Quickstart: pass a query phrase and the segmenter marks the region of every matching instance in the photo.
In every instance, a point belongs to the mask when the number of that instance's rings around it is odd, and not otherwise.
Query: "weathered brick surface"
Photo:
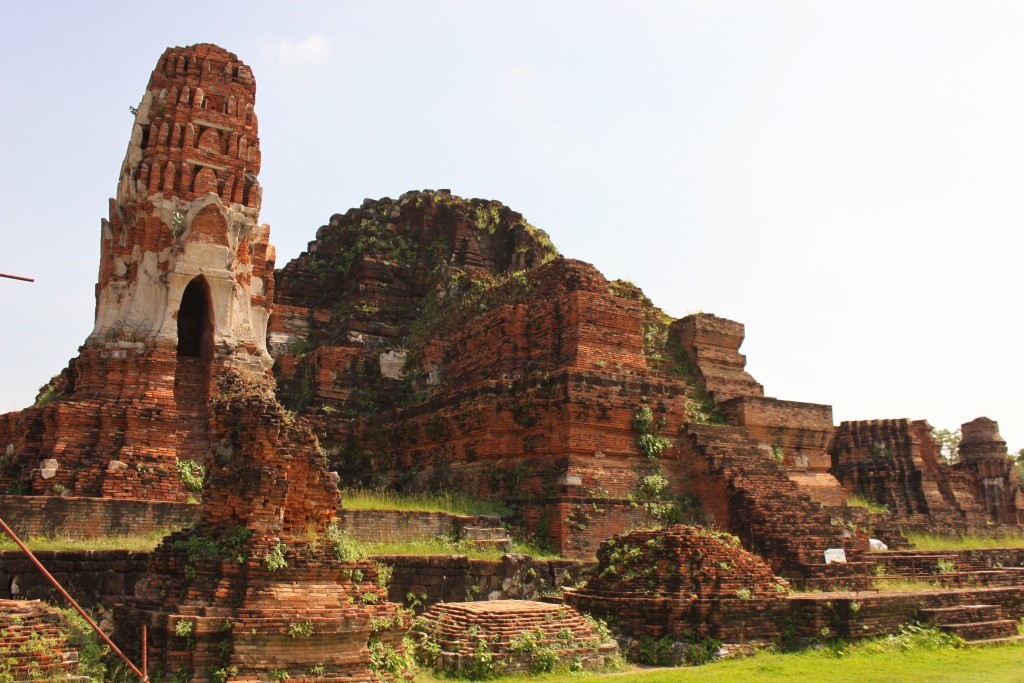
[[[602,644],[599,636],[576,610],[567,606],[522,600],[499,600],[493,601],[437,604],[426,611],[416,631],[440,645],[441,652],[436,660],[427,662],[436,669],[449,672],[474,671],[474,662],[479,660],[481,647],[491,655],[491,670],[504,673],[530,671],[535,667],[534,654],[539,649],[552,649],[561,665],[576,664],[584,669],[600,669],[618,650],[614,643]],[[530,638],[530,645],[525,645],[524,637]]]
[[[191,504],[130,499],[57,497],[47,496],[0,496],[0,508],[4,520],[20,537],[63,537],[79,539],[103,536],[116,536],[139,534],[189,525],[198,519],[199,507]]]
[[[74,674],[76,670],[77,654],[59,628],[59,617],[48,606],[37,601],[22,601],[0,600],[0,672],[7,681],[58,680]]]
[[[829,514],[798,485],[789,478],[784,467],[742,428],[710,425],[687,425],[686,432],[690,441],[688,462],[692,464],[691,475],[705,486],[723,485],[725,495],[719,494],[719,506],[710,508],[715,523],[737,535],[746,547],[759,553],[770,562],[774,570],[788,578],[822,580],[831,577],[844,581],[852,566],[824,565],[824,551],[831,548],[844,548],[849,562],[858,562],[867,548],[868,537],[861,533],[852,533],[833,523]]]
[[[508,554],[497,560],[470,559],[461,555],[412,556],[408,555],[373,556],[374,560],[393,567],[393,575],[388,597],[394,602],[406,602],[410,593],[416,597],[413,603],[420,602],[427,606],[440,602],[460,602],[468,600],[536,600],[559,587],[575,585],[584,575],[588,566],[574,560],[541,560],[522,555]]]
[[[429,538],[444,536],[463,539],[466,528],[495,527],[500,525],[500,518],[485,516],[457,515],[441,512],[381,510],[349,510],[344,508],[338,511],[338,522],[350,537],[363,541],[396,540],[400,541]]]
[[[775,577],[769,567],[756,556],[742,549],[737,538],[693,527],[677,525],[662,530],[636,531],[616,537],[602,544],[598,557],[598,567],[584,588],[566,592],[566,601],[579,609],[608,619],[625,633],[633,636],[680,637],[696,635],[715,638],[730,643],[773,640],[781,630],[786,608],[786,582]]]
[[[872,552],[867,557],[873,567],[878,567],[878,573],[889,575],[940,574],[939,562],[944,559],[946,566],[954,566],[955,570],[963,572],[983,572],[991,570],[1007,570],[1017,574],[1024,569],[1024,548],[992,548],[983,549],[940,551],[926,550],[893,550]]]
[[[744,338],[744,326],[740,323],[704,313],[699,313],[673,322],[671,333],[687,355],[702,384],[715,400],[720,402],[739,396],[763,396],[763,388],[745,369],[745,357],[738,352]]]
[[[938,533],[965,532],[984,535],[1019,530],[1017,523],[1024,500],[995,423],[983,417],[965,426],[967,444],[962,450],[961,461],[952,466],[946,464],[939,455],[939,445],[931,435],[931,427],[926,421],[878,420],[842,423],[836,431],[829,448],[832,458],[832,472],[846,488],[887,506],[890,514],[871,519],[884,530],[929,531]]]
[[[123,550],[70,550],[66,551],[34,551],[35,556],[84,609],[97,610],[98,615],[123,602],[126,597],[132,595],[136,584],[146,573],[149,553]],[[21,551],[0,551],[0,599],[41,599],[54,604],[63,604],[63,599],[42,574]]]
[[[463,555],[412,556],[408,555],[379,555],[368,559],[392,567],[393,573],[388,589],[388,600],[397,603],[408,603],[418,609],[440,602],[462,602],[468,599],[517,599],[536,600],[559,587],[578,584],[590,566],[573,560],[542,560],[523,555],[507,555],[498,560],[470,559]],[[152,553],[120,550],[97,551],[64,550],[60,551],[36,551],[36,556],[81,605],[101,616],[135,595],[137,583],[149,580],[147,567]],[[56,604],[61,601],[50,583],[20,551],[0,551],[0,599],[42,599]],[[416,600],[407,600],[411,592]]]
[[[254,111],[255,85],[249,68],[234,55],[212,44],[165,50],[153,72],[137,111],[115,198],[110,200],[109,218],[102,222],[95,326],[78,356],[53,383],[47,405],[0,417],[0,443],[11,455],[0,469],[0,490],[31,495],[57,495],[64,491],[80,496],[185,501],[188,496],[177,477],[175,458],[205,463],[209,453],[207,404],[212,380],[224,367],[243,367],[258,372],[268,371],[272,362],[266,348],[266,327],[274,286],[274,251],[269,242],[269,228],[258,224],[261,196],[258,127]],[[53,459],[57,468],[42,467]]]
[[[971,478],[973,491],[992,520],[1005,524],[1018,525],[1024,522],[1024,494],[1021,489],[1019,478],[1007,454],[1006,443],[999,434],[998,423],[988,418],[980,417],[961,426],[962,439],[959,445],[959,461],[952,469],[968,474]]]
[[[932,591],[795,594],[788,598],[789,616],[798,635],[820,639],[824,633],[831,637],[854,639],[877,636],[897,631],[901,625],[925,619],[922,610],[967,605],[997,605],[1007,617],[1020,618],[1024,613],[1024,591],[1018,588],[991,588],[956,590],[938,589]]]
[[[335,554],[328,528],[340,503],[340,494],[328,472],[310,428],[274,401],[267,378],[242,372],[223,376],[212,405],[211,439],[217,446],[207,483],[200,521],[195,527],[168,536],[151,557],[150,569],[117,619],[119,637],[128,644],[140,621],[149,623],[152,659],[173,671],[191,671],[196,681],[210,681],[216,671],[236,667],[239,673],[231,680],[256,681],[274,671],[285,671],[293,678],[306,676],[312,666],[323,667],[323,681],[373,681],[377,678],[368,668],[370,635],[399,648],[404,619],[377,580],[377,565],[367,561],[351,561]]]

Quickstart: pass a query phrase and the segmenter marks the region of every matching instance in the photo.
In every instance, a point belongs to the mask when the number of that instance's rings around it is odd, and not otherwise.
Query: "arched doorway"
[[[186,460],[206,465],[210,447],[209,443],[207,406],[210,392],[210,381],[214,344],[213,340],[214,318],[209,285],[203,276],[198,276],[188,283],[183,293],[177,317],[177,360],[175,374],[174,395],[177,412],[176,457],[181,460]],[[182,496],[192,495],[182,489]]]
[[[209,358],[212,351],[212,339],[213,327],[209,288],[204,278],[200,276],[193,279],[184,290],[177,318],[177,353],[179,357]]]

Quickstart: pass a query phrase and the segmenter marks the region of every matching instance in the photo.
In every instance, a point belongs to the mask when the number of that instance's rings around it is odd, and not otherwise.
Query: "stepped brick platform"
[[[960,588],[975,587],[1024,586],[1024,549],[1007,548],[1001,549],[946,551],[892,551],[872,552],[867,557],[869,579],[875,587],[884,590],[886,581],[910,578],[936,582],[940,585]]]
[[[867,556],[873,564],[884,568],[886,573],[907,573],[912,570],[919,570],[923,567],[927,571],[934,573],[938,566],[938,559],[953,560],[961,571],[979,571],[1008,568],[1024,568],[1024,548],[988,548],[979,549],[942,551],[926,550],[893,550],[872,552]]]
[[[975,604],[949,607],[924,608],[919,611],[919,620],[925,623],[933,624],[946,631],[954,633],[969,642],[1007,640],[1014,639],[1018,634],[1016,620],[1003,618],[1003,608],[999,605],[983,605]]]
[[[901,625],[915,622],[927,616],[923,610],[979,605],[996,605],[1002,612],[998,619],[1019,619],[1024,616],[1024,591],[1019,587],[1000,587],[996,588],[937,589],[907,592],[883,591],[812,593],[797,593],[788,597],[789,616],[798,635],[810,638],[821,638],[824,629],[828,636],[850,640],[883,635],[897,631]]]
[[[600,669],[618,652],[615,642],[602,643],[601,638],[581,615],[571,607],[531,601],[499,600],[495,601],[438,604],[428,609],[414,632],[415,637],[432,640],[441,648],[437,657],[424,663],[438,670],[452,673],[472,671],[480,659],[481,651],[488,653],[494,672],[509,673],[553,668],[556,661],[564,666],[577,666],[582,669]],[[536,656],[543,651],[548,656],[542,661]]]
[[[378,680],[369,667],[369,645],[399,649],[407,620],[396,605],[387,602],[386,588],[374,563],[354,558],[330,526],[341,498],[309,428],[271,398],[272,386],[266,376],[231,372],[221,378],[212,407],[211,439],[219,445],[206,484],[200,522],[190,529],[170,535],[151,556],[149,571],[116,619],[119,639],[132,649],[140,621],[149,625],[151,661],[168,671],[189,672],[194,681],[210,681],[226,676],[233,681],[260,681],[276,672],[285,672],[292,678],[308,677],[315,667],[322,680],[336,683]]]
[[[624,633],[636,637],[693,636],[716,638],[727,643],[766,642],[775,638],[781,630],[785,615],[787,583],[775,577],[769,567],[756,556],[742,549],[734,536],[676,524],[663,530],[629,532],[602,543],[597,570],[584,588],[566,591],[565,602],[607,620]]]
[[[720,492],[716,497],[706,496],[706,501],[717,500],[717,505],[710,508],[716,522],[737,535],[747,548],[764,556],[776,572],[794,580],[817,580],[824,584],[829,579],[848,585],[857,578],[863,553],[867,548],[866,536],[851,533],[833,523],[831,517],[798,485],[790,479],[783,465],[772,457],[740,427],[687,424],[685,430],[695,456],[691,461],[695,464],[697,475],[704,486],[716,486]],[[831,548],[844,548],[847,555],[847,565],[825,565],[824,551]],[[799,528],[794,528],[794,520],[799,520]]]
[[[52,608],[38,601],[24,601],[0,600],[0,679],[12,681],[47,680],[57,680],[74,674],[77,670],[78,653],[69,645],[60,627],[60,618]]]

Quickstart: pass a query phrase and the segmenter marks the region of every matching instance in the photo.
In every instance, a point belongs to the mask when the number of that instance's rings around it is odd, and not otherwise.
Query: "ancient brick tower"
[[[268,227],[257,223],[262,193],[257,180],[260,164],[257,117],[254,112],[255,84],[250,70],[235,55],[211,44],[169,49],[161,55],[137,110],[115,198],[110,200],[109,219],[102,221],[99,279],[96,288],[96,322],[78,357],[51,385],[54,401],[0,418],[0,440],[13,456],[0,476],[0,483],[21,493],[185,500],[188,494],[178,480],[175,459],[204,463],[209,454],[207,404],[215,376],[228,367],[263,374],[273,364],[264,343],[273,289],[273,254]]]
[[[115,199],[110,201],[110,221],[104,221],[95,328],[86,345],[111,352],[119,347],[133,351],[176,350],[176,356],[211,358],[264,371],[272,363],[264,345],[273,273],[268,227],[257,225],[262,191],[256,180],[260,167],[258,127],[254,111],[255,85],[251,72],[235,55],[211,44],[167,49],[159,61],[138,108]]]

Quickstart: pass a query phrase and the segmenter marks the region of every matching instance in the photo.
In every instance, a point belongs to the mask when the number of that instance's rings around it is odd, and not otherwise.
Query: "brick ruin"
[[[183,462],[209,465],[212,386],[229,367],[274,374],[282,403],[313,422],[334,468],[347,483],[414,490],[448,488],[503,498],[519,510],[517,525],[568,557],[592,557],[603,539],[655,518],[712,523],[737,535],[787,577],[815,576],[825,547],[844,547],[856,555],[866,544],[830,523],[851,492],[866,494],[919,521],[919,512],[963,530],[1019,522],[1020,494],[997,433],[965,437],[963,462],[946,471],[928,455],[899,454],[892,468],[866,464],[875,442],[901,444],[930,438],[921,429],[901,426],[876,437],[868,423],[845,423],[836,431],[830,406],[773,399],[745,369],[743,324],[703,313],[672,321],[631,283],[608,281],[591,265],[560,257],[545,233],[497,201],[459,198],[444,189],[375,200],[331,218],[301,255],[275,273],[268,226],[258,224],[260,155],[252,73],[236,56],[210,44],[167,50],[161,57],[139,106],[117,192],[103,226],[95,328],[72,363],[46,387],[37,406],[0,417],[0,442],[7,446],[0,470],[0,488],[10,493],[178,501],[194,498],[178,474]],[[804,520],[800,535],[786,528],[792,518]],[[939,495],[927,509],[919,501]]]
[[[880,536],[898,537],[899,531],[1002,533],[1018,527],[1024,520],[1024,496],[996,422],[984,417],[963,424],[958,463],[948,464],[940,456],[940,447],[927,421],[889,420],[843,422],[837,430],[830,446],[834,474],[850,492],[857,493],[888,508],[888,514],[874,515],[869,522],[881,530]]]
[[[732,643],[771,642],[777,638],[786,620],[788,584],[776,578],[769,567],[757,556],[742,549],[739,539],[726,534],[683,525],[674,525],[661,530],[629,532],[604,542],[598,554],[599,566],[586,586],[567,593],[567,601],[578,609],[603,618],[623,633],[635,637],[692,639],[712,638]]]
[[[132,644],[143,623],[149,627],[149,650],[167,673],[187,673],[192,681],[260,681],[274,676],[350,683],[378,681],[370,666],[371,647],[398,651],[409,622],[398,605],[388,602],[386,585],[376,564],[352,554],[333,522],[341,498],[312,432],[272,398],[273,385],[266,377],[233,371],[223,375],[215,397],[210,436],[217,444],[198,525],[167,536],[150,558],[148,574],[115,616],[120,641]]]
[[[527,600],[495,600],[479,602],[440,603],[427,610],[413,632],[418,641],[429,641],[432,646],[418,648],[425,663],[435,669],[474,678],[474,674],[493,671],[508,674],[523,672],[541,673],[562,666],[578,670],[600,670],[617,654],[618,648],[614,641],[604,641],[591,622],[571,607]]]
[[[61,618],[52,608],[36,600],[26,601],[0,600],[0,678],[10,681],[47,680],[69,679],[77,673],[77,653],[69,643],[65,632],[61,627]]]
[[[261,200],[258,124],[254,111],[255,85],[250,69],[234,55],[212,44],[166,50],[157,63],[138,108],[115,197],[101,226],[95,326],[76,357],[41,393],[36,406],[0,417],[0,439],[10,455],[0,473],[0,487],[26,495],[65,495],[131,499],[186,500],[189,494],[180,484],[175,459],[203,463],[208,460],[208,402],[213,379],[225,368],[236,367],[264,373],[273,363],[266,349],[266,327],[273,297],[274,248],[269,245],[269,227],[257,223]]]
[[[373,633],[370,624],[401,623],[370,565],[332,555],[333,519],[341,502],[335,483],[413,491],[447,489],[505,501],[516,513],[506,521],[569,559],[607,555],[603,541],[639,526],[683,522],[730,531],[744,550],[687,535],[687,544],[720,554],[730,567],[748,563],[744,551],[764,558],[757,571],[811,586],[849,580],[868,547],[868,534],[898,541],[901,531],[920,529],[995,532],[1021,528],[1024,499],[995,422],[982,418],[964,425],[959,464],[945,465],[925,421],[893,420],[833,423],[831,406],[771,398],[745,368],[743,324],[703,312],[673,320],[628,281],[609,281],[591,265],[560,256],[545,232],[499,201],[460,198],[442,189],[373,200],[329,219],[303,253],[276,272],[268,226],[258,223],[262,192],[254,75],[236,56],[212,44],[165,50],[140,102],[108,219],[102,221],[95,327],[75,359],[41,391],[36,406],[0,416],[0,492],[13,495],[131,501],[133,514],[167,503],[200,502],[193,482],[201,467],[208,471],[197,527],[168,538],[152,558],[150,578],[123,614],[124,625],[150,624],[158,657],[203,676],[217,669],[266,674],[274,657],[294,676],[321,665],[339,680],[364,680],[369,639],[392,648],[397,643],[391,630]],[[854,493],[889,506],[889,514],[852,513],[846,502]],[[313,662],[314,645],[329,637],[347,644],[328,660]],[[309,612],[312,637],[289,636],[290,615]],[[736,598],[697,591],[698,611]],[[824,550],[844,548],[849,566],[825,565]],[[682,553],[682,531],[655,538]],[[736,637],[748,639],[771,630],[764,623]],[[272,572],[263,559],[279,557],[286,567]]]

